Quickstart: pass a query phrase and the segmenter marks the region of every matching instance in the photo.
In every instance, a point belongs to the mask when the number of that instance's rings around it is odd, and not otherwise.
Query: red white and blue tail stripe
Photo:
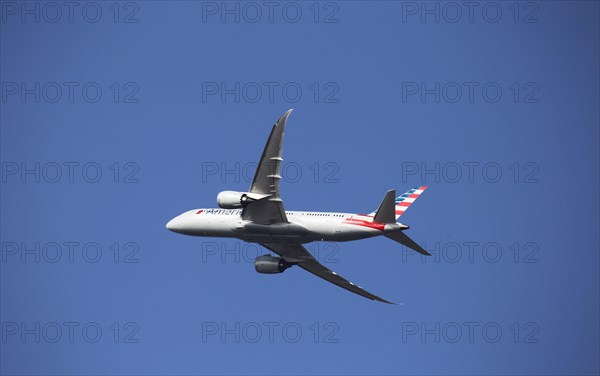
[[[427,186],[416,187],[411,189],[395,199],[395,211],[396,221],[404,213],[409,206],[411,206],[414,201],[426,190]],[[374,216],[377,212],[375,211],[371,213],[370,212],[370,216]]]
[[[408,191],[402,195],[396,198],[395,203],[395,207],[396,221],[405,211],[425,190],[428,186],[422,186],[420,187],[416,187]]]

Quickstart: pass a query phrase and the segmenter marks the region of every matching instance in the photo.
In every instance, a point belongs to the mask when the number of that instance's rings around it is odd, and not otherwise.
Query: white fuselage
[[[237,238],[248,242],[267,243],[306,243],[314,241],[348,241],[362,239],[380,235],[409,227],[398,223],[390,223],[386,224],[374,222],[372,216],[346,213],[328,212],[286,211],[286,215],[289,222],[265,225],[253,223],[242,219],[241,215],[242,209],[229,209],[212,208],[208,209],[196,209],[188,211],[172,219],[167,225],[168,230],[188,235],[211,237],[228,237]]]

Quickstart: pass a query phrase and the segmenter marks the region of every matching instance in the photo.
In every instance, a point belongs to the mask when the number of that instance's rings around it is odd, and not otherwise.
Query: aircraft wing
[[[284,259],[327,281],[345,289],[369,299],[391,304],[392,303],[368,292],[337,274],[324,266],[315,259],[301,244],[287,243],[269,243],[267,244],[261,243],[262,246],[277,254]]]
[[[244,209],[242,213],[242,219],[261,224],[271,224],[275,223],[288,222],[284,209],[279,187],[281,178],[280,173],[280,167],[282,159],[282,146],[285,127],[288,118],[292,110],[290,109],[280,117],[273,127],[262,154],[252,183],[248,192],[267,196],[261,199],[255,201],[251,201]]]

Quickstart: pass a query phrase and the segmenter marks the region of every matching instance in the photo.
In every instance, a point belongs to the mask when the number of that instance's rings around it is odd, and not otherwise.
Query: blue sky
[[[265,3],[166,1],[54,3],[1,1],[0,28],[1,243],[0,372],[10,374],[599,374],[599,325],[599,6],[597,2],[481,2],[470,7],[454,2],[285,2]],[[401,220],[411,226],[408,234],[435,254],[426,260],[386,238],[344,243],[318,243],[307,246],[327,266],[370,291],[399,304],[392,306],[366,300],[293,268],[280,275],[258,275],[252,260],[264,252],[254,245],[231,240],[192,238],[167,232],[165,222],[187,209],[215,206],[220,190],[246,190],[272,123],[288,108],[294,108],[285,136],[282,193],[287,210],[321,210],[365,213],[375,209],[389,188],[403,192],[420,184],[430,187]]]

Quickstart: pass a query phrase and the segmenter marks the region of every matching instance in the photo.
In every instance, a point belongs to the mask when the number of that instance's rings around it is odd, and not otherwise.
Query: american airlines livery
[[[403,232],[410,227],[397,221],[411,204],[422,194],[426,186],[416,187],[397,197],[394,190],[389,190],[377,210],[369,214],[356,214],[336,212],[285,211],[280,193],[280,167],[282,160],[282,145],[284,132],[287,120],[292,110],[288,110],[274,125],[263,152],[252,183],[247,192],[223,191],[217,195],[218,208],[190,210],[170,220],[165,227],[171,231],[186,235],[210,237],[232,237],[248,242],[258,243],[279,256],[267,255],[258,256],[255,261],[256,272],[268,274],[281,273],[290,267],[297,266],[331,283],[369,299],[387,303],[392,303],[368,292],[322,265],[306,249],[302,244],[317,241],[342,242],[368,238],[382,235],[424,255],[431,255]]]

